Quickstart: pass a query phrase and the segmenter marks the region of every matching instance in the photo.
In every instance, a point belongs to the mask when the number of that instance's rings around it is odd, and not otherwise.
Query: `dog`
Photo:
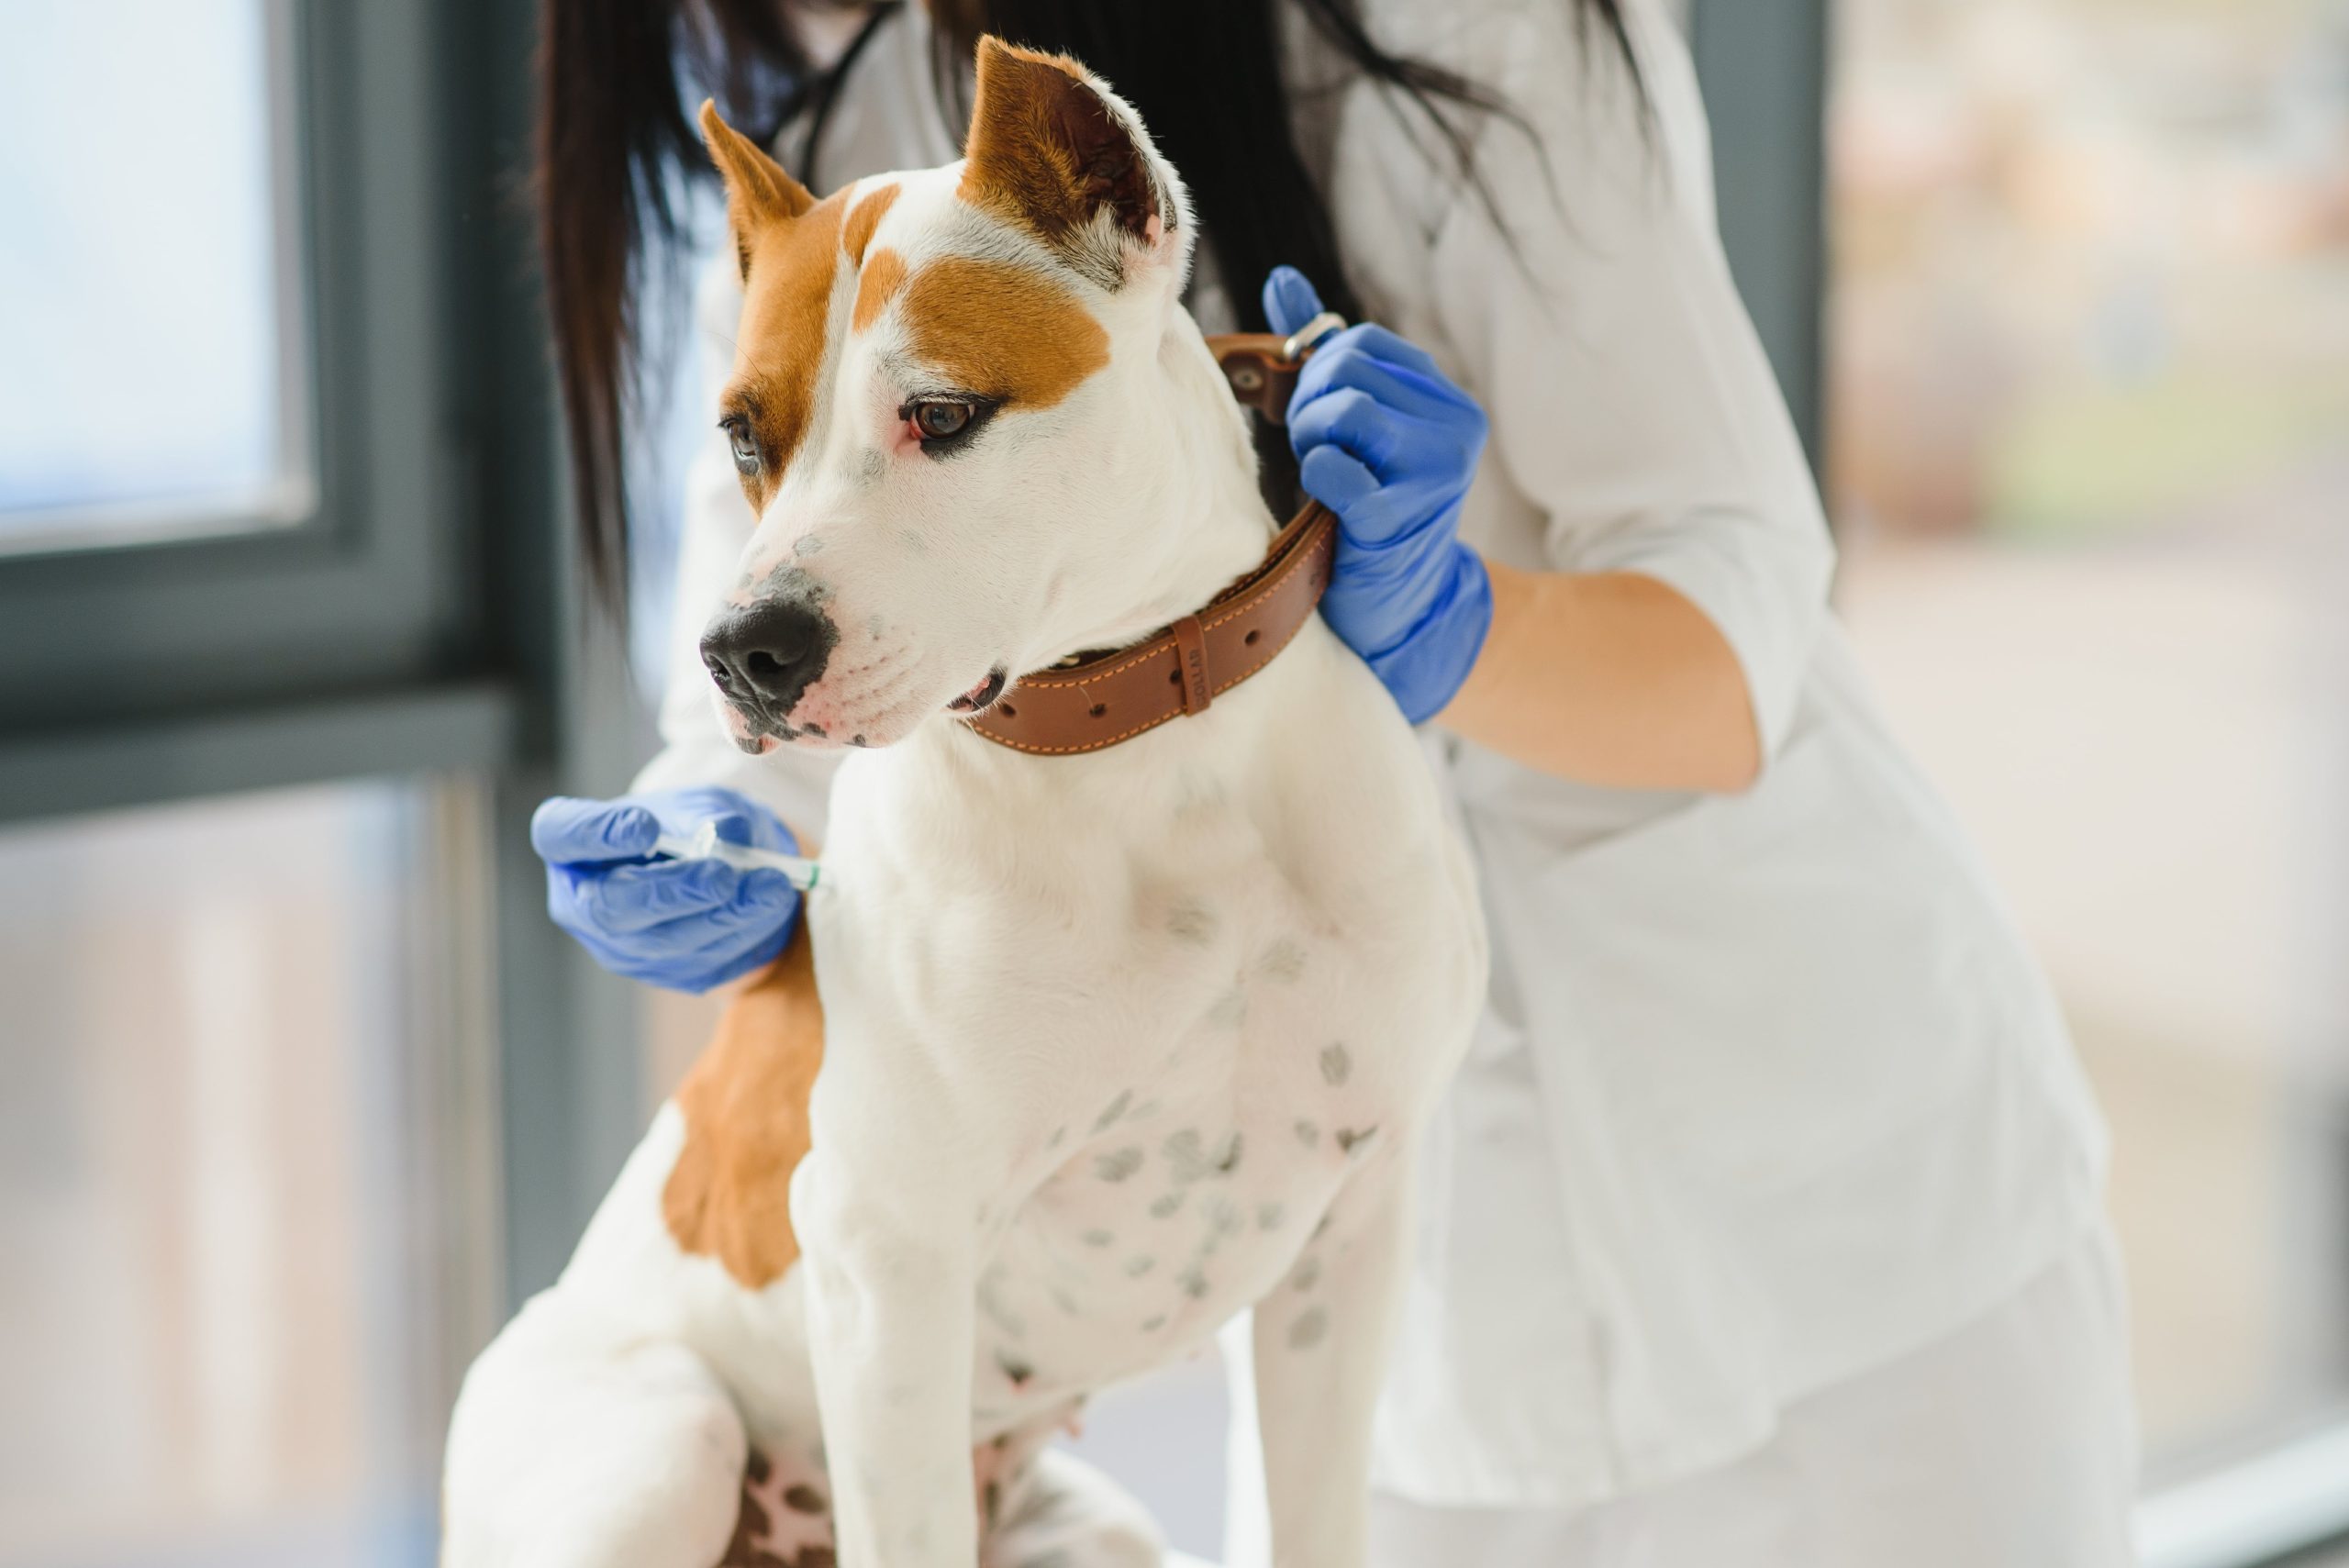
[[[714,1043],[628,1162],[558,1284],[529,1303],[470,1370],[451,1422],[444,1496],[447,1568],[707,1568],[725,1563],[959,1568],[1156,1563],[1158,1535],[1133,1503],[1049,1440],[1096,1391],[1197,1352],[1229,1318],[1252,1309],[1255,1386],[1276,1561],[1298,1568],[1364,1561],[1373,1415],[1404,1276],[1418,1134],[1465,1048],[1485,988],[1485,938],[1469,864],[1413,735],[1368,668],[1310,614],[1244,683],[1185,690],[1181,713],[1101,749],[996,741],[1074,655],[1136,645],[1183,623],[1264,561],[1272,536],[1246,417],[1180,299],[1195,231],[1186,191],[1130,107],[1080,65],[986,40],[962,162],[858,182],[820,203],[706,105],[702,127],[725,183],[746,302],[722,418],[757,521],[739,580],[703,640],[723,723],[747,751],[843,747],[822,872],[794,947],[735,1002]]]

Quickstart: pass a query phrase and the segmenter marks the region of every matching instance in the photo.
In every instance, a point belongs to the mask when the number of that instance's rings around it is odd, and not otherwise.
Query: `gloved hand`
[[[718,860],[651,861],[655,840],[663,831],[690,838],[705,821],[716,820],[721,840],[796,854],[795,837],[773,813],[732,789],[692,787],[599,801],[556,796],[542,802],[530,823],[533,848],[548,863],[548,905],[553,922],[580,941],[603,967],[622,976],[675,990],[700,993],[772,962],[785,947],[798,915],[801,896],[780,872],[763,868],[742,872]]]
[[[1433,717],[1456,695],[1481,651],[1494,614],[1490,579],[1481,557],[1456,538],[1461,504],[1475,473],[1486,432],[1485,413],[1424,352],[1383,328],[1363,323],[1323,339],[1300,376],[1288,408],[1287,427],[1304,489],[1337,515],[1341,525],[1332,577],[1320,608],[1330,627],[1368,662],[1414,725]],[[1263,301],[1274,332],[1295,333],[1323,307],[1312,285],[1293,268],[1278,267],[1265,280]]]

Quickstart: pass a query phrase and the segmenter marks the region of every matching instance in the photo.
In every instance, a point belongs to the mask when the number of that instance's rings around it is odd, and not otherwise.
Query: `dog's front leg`
[[[1275,1568],[1360,1568],[1365,1558],[1372,1425],[1408,1262],[1411,1152],[1406,1139],[1382,1137],[1341,1193],[1327,1219],[1278,1288],[1253,1309],[1252,1361]]]
[[[951,1191],[906,1167],[932,1164],[918,1147],[900,1151],[892,1163],[827,1154],[820,1138],[795,1180],[792,1209],[806,1239],[807,1328],[833,1500],[839,1561],[854,1568],[972,1568],[977,1554],[971,1462],[974,1276],[971,1188]]]

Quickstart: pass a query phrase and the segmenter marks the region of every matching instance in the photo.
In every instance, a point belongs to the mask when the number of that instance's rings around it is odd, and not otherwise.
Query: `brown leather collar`
[[[1309,500],[1273,540],[1263,562],[1197,611],[1141,643],[1113,651],[1088,654],[1019,678],[991,707],[963,721],[990,741],[1032,754],[1068,755],[1102,750],[1184,715],[1206,711],[1214,698],[1264,668],[1311,617],[1329,581],[1335,539],[1335,516]],[[1281,423],[1304,356],[1285,359],[1281,337],[1243,333],[1208,339],[1236,397],[1275,424]]]

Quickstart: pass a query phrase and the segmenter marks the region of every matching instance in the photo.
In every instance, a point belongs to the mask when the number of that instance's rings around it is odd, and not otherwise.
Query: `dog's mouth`
[[[1000,697],[1008,684],[1008,672],[998,665],[984,679],[968,691],[952,700],[947,706],[950,711],[968,715],[984,712]]]

